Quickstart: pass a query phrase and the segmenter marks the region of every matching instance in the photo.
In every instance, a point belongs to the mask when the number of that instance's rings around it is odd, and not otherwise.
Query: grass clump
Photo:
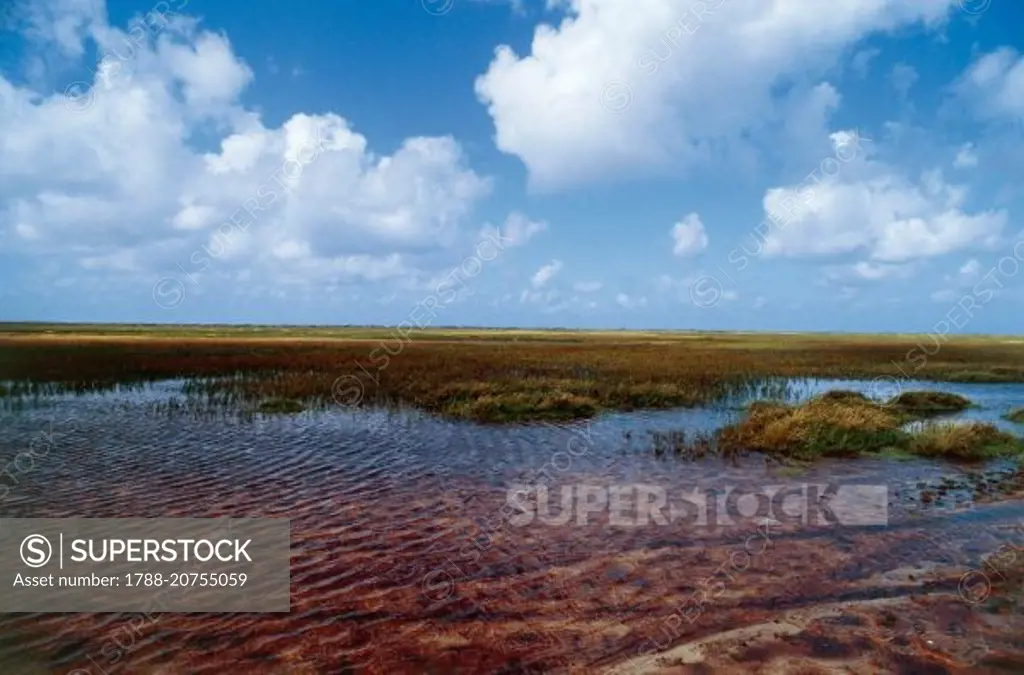
[[[860,392],[847,390],[831,390],[822,394],[817,398],[820,400],[838,402],[867,403],[871,403],[871,400],[864,394]]]
[[[953,393],[936,391],[911,391],[902,393],[889,400],[888,405],[902,412],[919,417],[959,412],[971,407],[971,401],[965,397]]]
[[[1024,407],[1018,408],[1011,411],[1005,416],[1007,420],[1019,424],[1024,424]]]
[[[913,432],[903,429],[909,415],[903,410],[854,396],[821,396],[800,405],[788,405],[771,402],[758,402],[750,406],[744,419],[723,429],[717,439],[720,448],[727,452],[750,450],[787,458],[807,461],[822,457],[869,455],[902,456],[908,455],[969,461],[1024,454],[1024,441],[989,424],[978,423],[954,424],[928,424]]]
[[[862,401],[854,397],[844,400],[822,397],[797,406],[768,402],[758,402],[749,407],[746,419],[723,429],[719,436],[719,444],[725,449],[747,449],[799,459],[811,459],[822,456],[855,455],[864,452],[877,452],[905,441],[905,434],[900,428],[902,420],[899,415],[867,400]]]
[[[593,400],[587,397],[559,391],[551,392],[536,391],[495,394],[488,393],[458,401],[444,407],[443,412],[455,417],[474,419],[481,422],[500,423],[512,422],[526,418],[534,420],[555,420],[562,421],[590,417],[597,413],[598,407]]]
[[[1024,453],[1024,441],[990,424],[974,422],[965,424],[931,424],[911,436],[909,447],[912,453],[920,456],[949,458],[965,460],[982,460],[1016,455]]]
[[[302,412],[305,409],[303,404],[298,400],[281,398],[274,398],[262,402],[259,406],[259,412],[267,414],[294,414]]]

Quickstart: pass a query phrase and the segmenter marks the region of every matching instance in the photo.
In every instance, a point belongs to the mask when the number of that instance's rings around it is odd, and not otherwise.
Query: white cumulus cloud
[[[979,118],[988,120],[1011,119],[1019,120],[1024,114],[1024,57],[1012,48],[1005,47],[982,55],[972,63],[954,86],[955,90],[966,104]]]
[[[686,256],[695,254],[707,248],[709,240],[702,222],[697,213],[691,213],[682,220],[674,225],[670,233],[673,240],[673,253],[677,256]]]
[[[773,223],[763,236],[763,252],[769,256],[803,256],[867,253],[872,265],[862,267],[858,276],[869,278],[890,272],[895,268],[879,267],[873,263],[897,263],[942,255],[962,249],[991,247],[999,242],[1009,216],[1004,210],[969,211],[966,206],[968,188],[946,182],[940,170],[927,171],[915,180],[881,162],[858,156],[834,174],[796,185],[769,189],[762,200],[767,222]]]
[[[757,129],[775,116],[775,86],[792,76],[826,71],[845,50],[872,33],[892,31],[914,24],[938,25],[958,6],[955,0],[707,0],[572,0],[563,4],[567,13],[558,26],[542,24],[535,31],[528,53],[516,54],[510,46],[499,46],[487,71],[476,80],[476,93],[494,120],[497,147],[525,162],[534,189],[552,190],[612,176],[695,164],[708,157],[709,148],[743,144],[744,133]]]
[[[562,261],[556,259],[547,264],[543,265],[531,278],[531,284],[536,289],[544,288],[561,270],[563,266]]]
[[[34,3],[26,38],[34,44],[59,48],[69,59],[84,59],[92,45],[102,58],[89,81],[70,89],[72,98],[20,84],[9,74],[0,72],[0,241],[22,255],[51,257],[88,270],[111,269],[149,274],[152,280],[169,271],[199,280],[206,273],[237,274],[240,267],[257,269],[259,279],[340,281],[346,279],[409,276],[419,258],[454,241],[478,201],[491,191],[491,180],[471,170],[459,144],[451,137],[410,137],[387,156],[372,151],[371,142],[338,113],[295,113],[275,128],[240,100],[254,73],[235,53],[227,36],[201,29],[195,18],[167,15],[122,30],[108,24],[102,0],[51,0]],[[546,227],[513,213],[504,227],[521,244]],[[213,144],[197,145],[196,138],[212,136]]]

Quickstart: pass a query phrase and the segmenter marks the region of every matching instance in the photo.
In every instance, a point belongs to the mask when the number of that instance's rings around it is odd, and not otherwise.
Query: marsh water
[[[709,433],[739,415],[742,399],[707,408],[609,414],[581,423],[492,426],[442,420],[412,411],[344,409],[245,418],[228,414],[173,414],[160,404],[180,394],[181,383],[162,382],[143,390],[55,398],[1,414],[0,461],[16,479],[0,503],[3,517],[274,517],[292,520],[292,611],[288,614],[158,614],[143,623],[115,614],[19,614],[0,617],[0,673],[412,673],[767,672],[939,673],[1024,671],[1024,626],[1019,579],[1004,582],[985,557],[1024,544],[1024,502],[1009,461],[964,466],[929,460],[889,458],[826,460],[799,467],[781,465],[758,455],[690,461],[652,451],[651,432]],[[514,525],[503,516],[510,487],[535,484],[543,474],[552,495],[565,485],[657,485],[670,493],[785,484],[885,485],[888,524],[853,525],[818,522],[643,523],[620,527],[606,515]],[[1021,435],[1024,428],[1001,417],[1024,402],[1024,385],[922,383],[914,389],[939,389],[967,395],[977,406],[955,417],[989,421]],[[837,387],[877,395],[878,382],[806,380],[787,383],[787,397],[798,400]],[[10,463],[41,433],[53,434],[49,452],[12,468]],[[752,552],[746,547],[759,526],[770,528]],[[716,592],[692,599],[713,578]]]

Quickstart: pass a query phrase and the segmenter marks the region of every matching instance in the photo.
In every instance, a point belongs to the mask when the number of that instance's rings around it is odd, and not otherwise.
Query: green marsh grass
[[[920,404],[934,392],[910,392],[903,394],[905,403],[915,402],[917,406],[882,404],[845,392],[830,392],[802,404],[790,405],[773,402],[757,402],[749,407],[744,418],[718,432],[717,443],[722,450],[735,452],[750,450],[772,455],[806,461],[821,457],[879,455],[891,457],[914,456],[966,461],[976,461],[1011,456],[1024,456],[1024,441],[990,424],[929,422],[912,432],[903,428],[910,421],[935,414],[935,407]],[[939,399],[943,406],[953,405],[953,399]],[[969,406],[969,400],[957,396],[957,402]]]
[[[901,377],[899,365],[921,339],[917,336],[647,332],[444,329],[415,331],[408,340],[400,340],[381,328],[219,326],[13,326],[0,326],[0,398],[7,402],[30,396],[89,393],[171,379],[185,380],[184,396],[210,407],[255,409],[271,398],[299,401],[307,410],[337,405],[331,389],[342,376],[359,385],[362,395],[344,404],[412,407],[442,416],[498,423],[591,417],[604,411],[693,406],[757,398],[786,399],[790,378],[870,379],[878,376]],[[942,381],[969,372],[972,379],[1024,381],[1024,344],[995,338],[951,338],[914,376]]]

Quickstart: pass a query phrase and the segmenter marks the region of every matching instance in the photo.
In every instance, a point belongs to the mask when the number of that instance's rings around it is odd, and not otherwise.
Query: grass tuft
[[[939,423],[929,424],[911,437],[909,448],[912,453],[920,456],[975,461],[1024,454],[1024,441],[990,424],[976,422],[965,424],[948,424]]]
[[[1011,411],[1005,416],[1007,420],[1019,424],[1024,424],[1024,408],[1018,408]]]
[[[831,390],[822,394],[817,398],[820,400],[838,402],[850,402],[871,403],[871,399],[861,392],[846,390]]]
[[[958,424],[928,424],[913,433],[904,429],[908,414],[896,407],[878,404],[856,396],[821,396],[800,405],[787,405],[771,402],[758,402],[750,406],[744,419],[719,431],[717,443],[725,453],[749,450],[792,459],[807,460],[830,456],[853,456],[865,454],[891,456],[909,455],[972,461],[1015,455],[1024,455],[1024,441],[989,424],[976,423]]]
[[[959,412],[971,407],[971,401],[965,397],[953,393],[936,391],[911,391],[901,393],[889,401],[888,405],[905,413],[921,417]]]
[[[445,406],[441,411],[453,417],[468,418],[483,422],[498,423],[506,423],[524,419],[562,421],[593,416],[598,410],[596,402],[590,398],[561,391],[549,392],[536,391],[499,394],[485,393],[472,397],[463,398]]]
[[[747,415],[740,423],[725,427],[720,433],[719,442],[724,450],[751,450],[798,459],[811,459],[823,456],[846,456],[869,452],[877,452],[901,442],[903,436],[898,415],[871,402],[854,397],[839,398],[821,397],[800,405],[793,406],[770,402],[758,402],[749,407]]]

